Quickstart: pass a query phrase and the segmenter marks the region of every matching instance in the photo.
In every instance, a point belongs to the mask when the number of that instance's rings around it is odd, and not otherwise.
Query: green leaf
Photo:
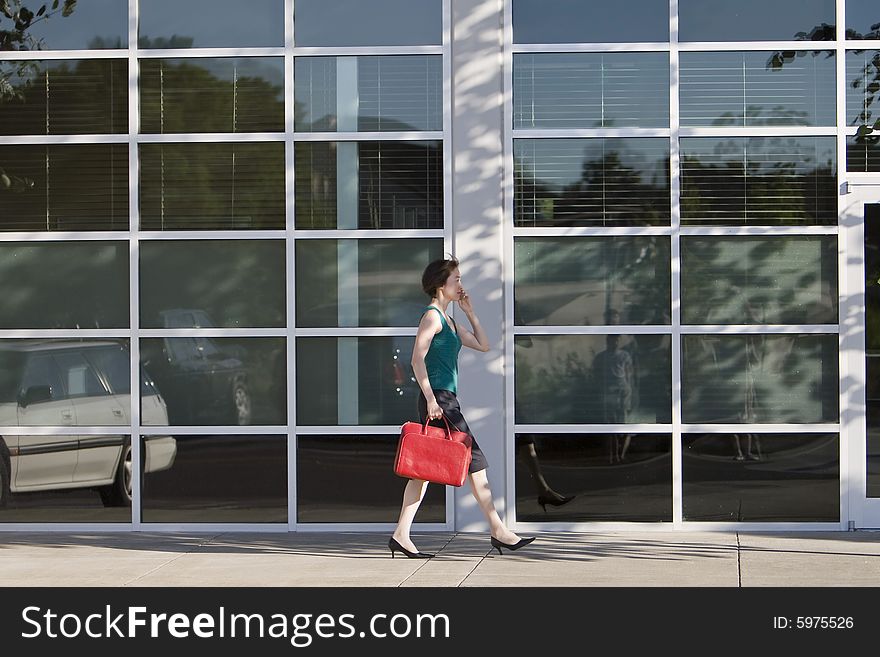
[[[4,174],[0,175],[0,184],[7,189],[11,187],[11,181],[9,177],[4,173]]]
[[[863,139],[869,135],[873,132],[873,127],[863,124],[859,126],[855,136],[857,140],[858,139]]]
[[[38,11],[36,15],[38,16],[42,16],[46,11],[47,7],[44,3]]]
[[[59,0],[54,0],[52,6],[52,11],[57,10],[59,4]]]
[[[77,0],[65,0],[64,5],[62,11],[62,16],[66,17],[73,13],[77,3]]]

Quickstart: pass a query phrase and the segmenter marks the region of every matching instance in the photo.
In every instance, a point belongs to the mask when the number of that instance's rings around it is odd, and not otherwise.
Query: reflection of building
[[[172,466],[131,475],[142,508],[131,510],[131,528],[165,522],[221,526],[227,522],[351,528],[395,521],[398,501],[391,467],[398,426],[415,412],[409,353],[423,304],[418,277],[427,262],[454,251],[494,351],[462,354],[461,396],[490,462],[494,490],[514,502],[508,513],[526,531],[549,521],[575,529],[600,519],[701,529],[723,521],[776,529],[880,528],[880,379],[873,362],[880,351],[876,220],[880,191],[877,133],[864,129],[878,118],[876,4],[858,0],[832,2],[677,0],[633,0],[627,13],[606,12],[601,3],[554,0],[453,0],[447,17],[442,0],[395,1],[393,22],[383,0],[268,0],[250,7],[246,26],[234,0],[187,0],[198,20],[179,17],[172,0],[131,3],[95,0],[13,32],[17,53],[0,62],[0,338],[16,346],[34,339],[98,346],[125,341],[128,361],[115,375],[142,390],[112,421],[98,418],[108,400],[76,397],[75,440],[62,415],[32,421],[53,442],[74,445],[82,462],[108,448],[107,425],[144,458],[149,441],[175,434]],[[118,522],[89,485],[27,497],[17,489],[19,426],[0,428],[0,484],[12,491],[0,522]],[[528,435],[548,486],[575,497],[563,506],[539,504],[531,467],[517,458],[517,435]],[[433,492],[429,521],[448,528],[472,529],[479,520],[466,505],[446,508],[442,492]],[[50,402],[41,383],[7,401],[15,412]]]

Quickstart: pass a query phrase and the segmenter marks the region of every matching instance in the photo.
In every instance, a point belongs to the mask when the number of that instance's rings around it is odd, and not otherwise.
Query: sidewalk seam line
[[[198,545],[155,567],[133,579],[124,583],[121,587],[127,587],[155,572],[193,552],[209,544],[224,533],[220,533],[199,542]]]
[[[737,551],[737,564],[738,586],[740,588],[742,588],[742,576],[741,555],[742,553],[740,541],[740,533],[736,531]]]
[[[427,566],[432,559],[425,559],[423,563],[411,573],[400,582],[397,586],[397,588],[402,587],[404,583],[415,575],[423,568]],[[447,541],[437,552],[438,555],[444,548],[448,546],[457,535],[457,533],[450,537]]]

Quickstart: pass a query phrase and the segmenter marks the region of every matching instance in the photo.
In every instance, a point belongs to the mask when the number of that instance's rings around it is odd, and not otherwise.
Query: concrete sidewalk
[[[96,534],[45,532],[0,534],[0,586],[351,586],[362,587],[433,586],[441,587],[542,586],[711,586],[716,587],[801,586],[880,586],[880,534],[872,532],[775,533],[542,533],[536,542],[516,553],[491,551],[487,534],[437,533],[413,535],[420,549],[438,554],[430,561],[390,557],[385,533],[232,533],[204,534],[110,533]]]

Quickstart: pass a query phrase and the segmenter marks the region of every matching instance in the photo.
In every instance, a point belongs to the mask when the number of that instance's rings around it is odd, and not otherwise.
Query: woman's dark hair
[[[438,289],[444,286],[451,273],[459,266],[459,262],[453,257],[449,259],[438,259],[428,264],[423,273],[422,278],[422,286],[424,291],[430,298],[434,298]]]

